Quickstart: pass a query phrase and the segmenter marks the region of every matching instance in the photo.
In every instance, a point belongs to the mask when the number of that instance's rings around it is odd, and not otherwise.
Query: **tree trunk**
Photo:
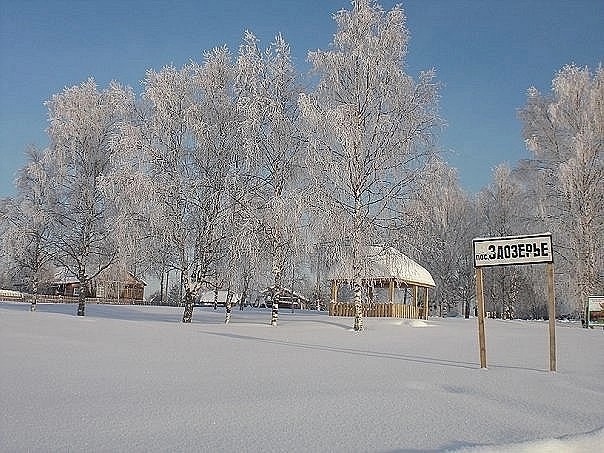
[[[177,305],[170,302],[169,297],[169,274],[170,270],[166,271],[165,293],[165,300],[167,305]]]
[[[78,294],[78,316],[86,316],[86,296],[88,295],[86,292],[86,286],[88,282],[86,278],[86,272],[83,268],[79,272],[78,279],[80,282],[80,291]]]
[[[270,326],[277,326],[278,319],[279,315],[279,305],[281,289],[281,270],[275,271],[274,286],[274,292],[272,300],[272,306]]]
[[[360,331],[364,330],[363,321],[362,298],[362,288],[360,280],[356,278],[353,284],[354,294],[354,306],[355,314],[354,327],[354,331]]]
[[[225,306],[225,324],[229,323],[231,318],[232,304],[232,300],[233,294],[229,292],[226,299]]]
[[[184,323],[191,323],[192,319],[193,311],[193,296],[188,286],[187,286],[185,290],[184,311],[182,321]]]
[[[35,312],[37,308],[38,288],[37,278],[32,283],[32,290],[33,292],[31,302],[30,310],[31,312]]]
[[[243,311],[247,299],[247,295],[249,286],[249,283],[251,279],[250,275],[248,272],[244,272],[242,276],[243,287],[242,290],[240,297],[239,306],[240,311]]]
[[[290,288],[291,292],[290,299],[290,303],[291,313],[295,313],[294,307],[294,303],[297,301],[294,296],[295,273],[295,266],[292,266],[292,278]]]
[[[274,295],[272,303],[271,320],[270,322],[271,326],[277,326],[278,319],[279,315],[279,300],[280,296],[278,292],[277,291]]]
[[[80,276],[80,290],[78,296],[78,305],[77,316],[85,316],[86,302],[87,291],[86,288],[87,283],[86,279],[82,276]]]
[[[247,286],[244,288],[240,297],[240,301],[239,306],[240,311],[242,311],[244,310],[244,306],[246,302],[247,294]]]
[[[275,280],[275,286],[274,293],[272,299],[272,304],[271,317],[270,326],[277,326],[279,314],[280,287],[281,286],[277,284],[277,280],[280,280],[276,275]]]
[[[161,275],[160,286],[160,296],[159,305],[164,305],[164,282],[165,274],[162,267]]]

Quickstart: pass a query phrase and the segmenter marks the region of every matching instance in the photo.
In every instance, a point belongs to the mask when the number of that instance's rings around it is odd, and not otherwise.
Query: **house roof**
[[[133,282],[136,283],[143,285],[143,286],[147,286],[147,285],[146,281],[145,281],[139,277],[138,277],[131,272],[129,270],[127,273],[127,279],[128,279]]]
[[[118,282],[126,284],[133,284],[138,285],[147,286],[147,283],[142,279],[130,271],[125,271],[115,267],[111,267],[104,270],[96,277],[96,282]]]
[[[430,287],[434,287],[435,283],[430,273],[415,261],[391,246],[386,248],[373,246],[365,248],[364,268],[362,272],[362,276],[363,280],[394,280],[414,285]],[[353,274],[351,262],[344,264],[338,264],[331,269],[329,280],[350,280]]]

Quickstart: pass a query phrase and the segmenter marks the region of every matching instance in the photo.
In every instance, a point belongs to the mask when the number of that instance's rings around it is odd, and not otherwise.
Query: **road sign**
[[[474,262],[475,267],[546,263],[553,263],[553,254],[551,233],[544,233],[535,235],[498,237],[490,238],[476,238],[473,240]]]
[[[553,253],[551,233],[533,235],[486,238],[475,238],[473,242],[474,262],[476,270],[476,288],[478,311],[479,344],[481,368],[486,368],[486,346],[484,320],[484,288],[482,267],[531,264],[545,263],[548,300],[550,360],[550,371],[556,371],[555,309]]]

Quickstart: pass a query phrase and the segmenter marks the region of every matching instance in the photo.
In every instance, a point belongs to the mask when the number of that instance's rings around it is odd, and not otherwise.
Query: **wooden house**
[[[94,283],[95,289],[95,294],[96,298],[110,300],[114,303],[140,303],[144,301],[144,290],[147,283],[130,272],[116,273],[107,271],[102,273],[96,278]]]
[[[308,298],[286,287],[281,287],[279,298],[279,308],[290,308],[295,309],[308,308],[309,302]],[[257,304],[259,306],[265,306],[269,308],[271,307],[275,292],[275,287],[271,286],[260,292]]]
[[[80,287],[81,287],[79,279],[65,268],[59,268],[52,278],[42,290],[41,292],[51,296],[61,296],[74,297],[79,295]]]

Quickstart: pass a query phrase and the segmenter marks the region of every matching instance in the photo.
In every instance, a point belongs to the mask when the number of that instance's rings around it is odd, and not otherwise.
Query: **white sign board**
[[[604,311],[604,296],[590,296],[588,299],[589,304],[587,305],[589,306],[588,310],[591,312]]]
[[[534,235],[487,238],[477,238],[473,239],[474,262],[474,267],[527,264],[548,263],[553,263],[553,251],[552,246],[551,233],[546,233]]]

